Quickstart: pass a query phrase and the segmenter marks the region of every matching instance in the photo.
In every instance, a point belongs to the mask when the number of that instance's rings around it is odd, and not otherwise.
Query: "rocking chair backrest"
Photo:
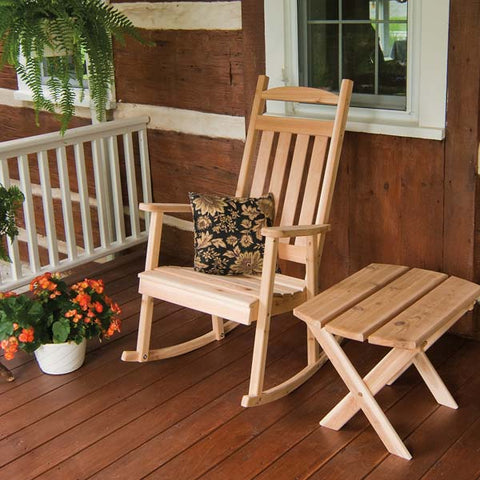
[[[276,215],[275,225],[304,225],[328,223],[333,194],[353,84],[352,80],[343,80],[339,96],[324,90],[306,87],[281,87],[267,90],[268,80],[267,76],[260,76],[257,85],[236,194],[238,196],[258,196],[269,192],[273,193],[275,199]],[[337,105],[334,121],[268,115],[264,113],[266,100],[272,100],[318,104]],[[285,238],[279,246],[279,258],[300,263],[305,263],[304,237],[299,237],[293,245]]]

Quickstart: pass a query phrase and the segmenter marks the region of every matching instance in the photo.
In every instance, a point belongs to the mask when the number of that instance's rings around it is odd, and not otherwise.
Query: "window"
[[[407,3],[396,0],[357,1],[333,0],[329,1],[307,0],[298,0],[299,85],[328,88],[338,92],[341,78],[349,78],[354,80],[354,91],[353,106],[406,110],[407,38]]]
[[[437,139],[444,138],[445,120],[449,0],[265,0],[267,74],[271,77],[271,85],[305,85],[337,91],[342,78],[351,78],[355,82],[348,130]],[[292,114],[330,117],[328,107],[308,107],[296,105],[287,105],[283,107]]]
[[[72,77],[71,84],[73,85],[75,94],[75,106],[90,108],[90,99],[88,87],[88,81],[85,77],[83,87],[83,96],[82,93],[82,88],[74,78],[72,73]],[[32,101],[32,94],[29,88],[21,78],[17,74],[18,89],[15,93],[15,98],[19,100],[28,101]],[[42,72],[42,82],[46,96],[48,82],[50,77],[48,72],[52,57],[45,57],[41,66]],[[87,68],[87,62],[85,59],[85,73]]]

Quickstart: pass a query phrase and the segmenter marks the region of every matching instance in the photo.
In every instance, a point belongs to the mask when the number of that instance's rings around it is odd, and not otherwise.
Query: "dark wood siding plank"
[[[156,202],[188,202],[188,191],[195,191],[207,193],[234,194],[243,150],[243,142],[224,139],[218,139],[190,135],[172,132],[164,132],[149,130],[149,138],[150,156],[154,197]]]
[[[154,42],[155,46],[149,47],[131,40],[126,42],[125,47],[116,44],[114,53],[116,69],[116,95],[119,102],[146,104],[238,116],[244,115],[242,40],[242,31],[192,30],[146,30],[141,33],[147,39]]]

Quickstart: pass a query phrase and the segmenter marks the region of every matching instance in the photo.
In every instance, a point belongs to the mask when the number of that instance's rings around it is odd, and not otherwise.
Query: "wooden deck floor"
[[[428,353],[460,405],[456,411],[437,405],[412,368],[393,386],[385,388],[377,398],[415,458],[409,462],[389,455],[363,415],[359,414],[339,432],[321,428],[317,422],[347,391],[329,363],[306,384],[286,398],[262,407],[243,409],[239,401],[247,389],[254,329],[241,326],[228,335],[226,339],[181,357],[165,361],[142,364],[120,362],[122,350],[134,348],[139,305],[136,273],[142,269],[143,257],[135,254],[101,266],[99,272],[87,267],[80,274],[103,278],[112,297],[122,305],[124,322],[121,334],[107,343],[90,345],[85,365],[77,371],[64,376],[49,376],[41,373],[32,357],[21,355],[9,363],[17,378],[11,384],[0,379],[0,478],[9,480],[44,479],[133,479],[186,480],[201,479],[244,480],[254,478],[263,480],[324,479],[477,479],[480,474],[480,344],[446,334]],[[289,314],[273,322],[268,372],[269,381],[277,382],[299,368],[304,360],[304,326]],[[204,315],[161,302],[157,305],[153,339],[156,345],[174,342],[207,328],[210,320]],[[361,372],[366,372],[384,353],[383,349],[349,341],[344,347]]]

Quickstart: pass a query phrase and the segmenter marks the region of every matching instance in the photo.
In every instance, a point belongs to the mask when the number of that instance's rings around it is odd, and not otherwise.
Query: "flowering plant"
[[[86,279],[68,287],[58,274],[47,273],[34,279],[30,285],[31,295],[18,295],[12,292],[0,293],[0,346],[5,352],[5,359],[12,359],[18,349],[31,353],[41,345],[49,343],[60,343],[72,341],[78,344],[84,339],[97,338],[101,340],[110,338],[116,331],[120,331],[120,307],[105,294],[103,280]]]

